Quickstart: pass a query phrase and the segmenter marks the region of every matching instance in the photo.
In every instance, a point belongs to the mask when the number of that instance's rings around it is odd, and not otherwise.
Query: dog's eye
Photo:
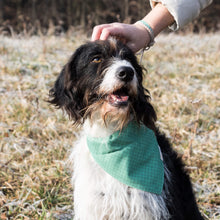
[[[92,62],[94,63],[98,63],[102,62],[102,58],[100,57],[97,57],[93,58]]]

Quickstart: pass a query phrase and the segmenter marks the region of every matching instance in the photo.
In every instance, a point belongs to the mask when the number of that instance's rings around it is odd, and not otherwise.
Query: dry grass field
[[[87,39],[81,35],[55,37],[51,36],[45,37],[11,38],[0,36],[0,216],[0,220],[13,219],[69,219],[73,218],[72,191],[70,180],[70,173],[66,162],[77,135],[77,130],[68,119],[60,110],[56,110],[46,102],[49,88],[51,87],[63,65],[75,49]],[[152,102],[158,112],[158,124],[162,131],[166,133],[173,145],[185,162],[189,173],[192,179],[198,203],[201,211],[206,219],[220,219],[220,33],[203,35],[162,35],[157,38],[157,42],[151,50],[145,53],[141,64],[148,70],[145,74],[145,85],[151,91]]]

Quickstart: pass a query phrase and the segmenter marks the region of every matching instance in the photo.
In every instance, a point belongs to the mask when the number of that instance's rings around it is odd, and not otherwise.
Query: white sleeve
[[[174,18],[175,22],[170,28],[175,31],[182,27],[196,18],[204,8],[211,4],[212,0],[150,0],[151,7],[153,7],[153,2],[161,2],[168,10]]]

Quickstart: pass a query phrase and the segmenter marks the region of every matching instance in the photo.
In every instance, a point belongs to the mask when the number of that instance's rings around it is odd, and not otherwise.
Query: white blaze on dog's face
[[[118,41],[114,40],[108,40],[106,41],[100,41],[90,42],[79,47],[64,67],[55,83],[54,87],[50,91],[50,102],[56,106],[65,110],[73,121],[78,124],[82,123],[88,118],[94,121],[98,118],[103,120],[107,126],[107,122],[117,122],[121,127],[132,118],[134,118],[139,122],[141,121],[150,127],[153,127],[156,116],[152,106],[149,101],[148,91],[143,88],[142,83],[143,78],[142,69],[133,53],[129,48]]]
[[[101,83],[98,90],[98,94],[106,94],[106,99],[102,106],[101,111],[102,118],[109,123],[109,122],[114,123],[116,122],[117,126],[115,127],[119,128],[124,126],[124,124],[128,122],[131,116],[130,114],[132,98],[137,97],[138,95],[138,82],[136,74],[137,74],[135,69],[131,63],[131,62],[125,59],[121,59],[120,57],[112,58],[111,64],[106,69]]]
[[[137,74],[134,68],[130,62],[124,59],[116,58],[114,58],[111,65],[107,68],[102,82],[101,83],[99,88],[99,92],[102,93],[108,94],[107,99],[109,106],[110,109],[114,110],[111,106],[118,108],[123,107],[127,107],[128,105],[129,99],[129,95],[136,96],[137,96],[138,92],[138,82],[136,74]]]

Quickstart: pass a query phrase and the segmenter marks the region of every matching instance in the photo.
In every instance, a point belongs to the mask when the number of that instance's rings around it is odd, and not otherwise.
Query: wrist
[[[140,27],[144,28],[144,29],[148,36],[147,40],[144,47],[145,49],[149,49],[150,47],[154,45],[155,41],[154,40],[154,32],[152,28],[147,22],[143,20],[140,20],[135,23],[135,24],[140,26]]]
[[[137,22],[132,25],[134,26],[136,30],[136,33],[135,37],[137,42],[136,44],[138,48],[137,52],[138,51],[142,49],[147,47],[146,46],[149,44],[150,40],[150,36],[148,32],[146,30],[143,25],[139,24],[139,22]]]

